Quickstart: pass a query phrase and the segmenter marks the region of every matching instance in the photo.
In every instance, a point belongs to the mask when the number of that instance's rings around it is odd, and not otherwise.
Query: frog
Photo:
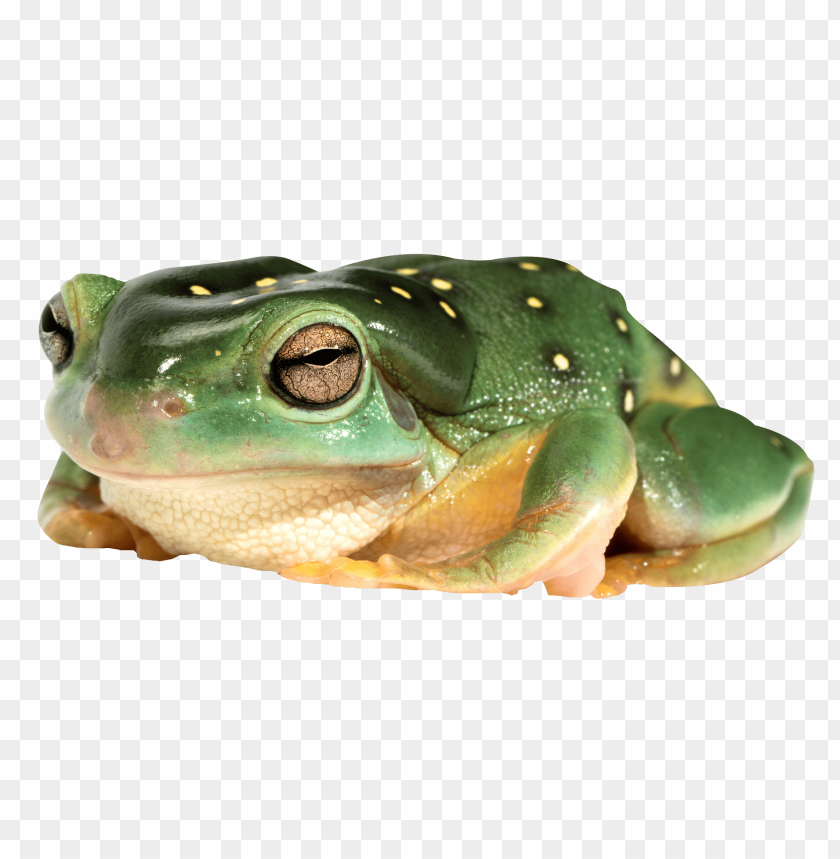
[[[39,525],[53,541],[70,547],[133,550],[140,558],[159,561],[194,553],[224,565],[273,572],[297,582],[353,587],[512,594],[539,582],[551,596],[604,598],[623,593],[630,584],[680,588],[726,582],[756,571],[790,547],[802,532],[812,487],[814,465],[798,444],[723,407],[687,363],[629,313],[622,294],[586,276],[574,265],[541,256],[468,261],[430,254],[399,254],[320,271],[275,255],[167,268],[123,281],[99,274],[77,274],[43,307],[38,334],[55,380],[45,408],[46,424],[62,451],[39,507]]]

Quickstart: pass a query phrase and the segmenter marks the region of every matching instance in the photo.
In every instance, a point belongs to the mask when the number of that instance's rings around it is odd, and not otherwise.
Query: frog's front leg
[[[330,562],[303,564],[282,572],[284,576],[298,580],[361,587],[396,587],[458,592],[513,592],[542,580],[550,594],[581,597],[590,594],[604,576],[604,550],[623,516],[636,479],[634,445],[629,430],[620,418],[602,409],[582,409],[555,421],[526,475],[520,507],[511,530],[484,546],[436,563],[410,563],[392,555],[383,555],[376,563],[339,558]]]
[[[99,478],[83,469],[62,452],[39,507],[38,518],[42,530],[57,544],[83,548],[111,548],[123,550],[134,549],[139,557],[150,560],[164,560],[174,557],[161,548],[150,534],[109,508],[101,499],[99,491]]]

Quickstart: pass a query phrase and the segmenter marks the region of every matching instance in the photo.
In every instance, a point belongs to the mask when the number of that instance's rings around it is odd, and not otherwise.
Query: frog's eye
[[[65,363],[71,356],[73,348],[73,336],[67,312],[60,292],[50,300],[42,313],[39,325],[39,335],[42,348],[53,366],[57,367]]]
[[[318,405],[334,404],[346,397],[353,389],[359,377],[362,364],[362,357],[358,342],[348,330],[332,324],[318,323],[301,329],[284,342],[272,361],[271,370],[271,380],[278,390],[303,404]]]

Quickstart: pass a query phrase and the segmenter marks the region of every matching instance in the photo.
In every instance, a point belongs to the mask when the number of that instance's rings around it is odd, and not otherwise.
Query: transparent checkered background
[[[838,27],[827,3],[562,3],[499,2],[67,3],[4,0],[0,7],[2,195],[2,541],[0,545],[0,857],[558,857],[838,856],[838,453],[838,286],[836,278],[838,193]],[[816,464],[816,482],[804,536],[783,557],[742,581],[685,591],[636,587],[609,601],[550,598],[535,587],[514,597],[325,589],[189,557],[157,565],[112,551],[82,551],[53,545],[36,526],[36,506],[59,452],[41,419],[52,376],[35,337],[38,314],[62,281],[83,270],[127,278],[166,266],[275,253],[320,268],[408,250],[472,258],[538,255],[564,259],[625,294],[631,312],[691,363],[724,405],[801,442]]]

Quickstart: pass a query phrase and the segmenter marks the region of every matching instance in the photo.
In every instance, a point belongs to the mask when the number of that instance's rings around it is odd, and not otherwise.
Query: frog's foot
[[[604,576],[604,551],[623,514],[637,476],[632,441],[627,426],[610,412],[587,408],[557,421],[547,433],[544,443],[528,471],[522,493],[522,503],[512,530],[480,548],[434,563],[412,563],[392,555],[382,555],[377,562],[338,558],[330,561],[304,564],[281,571],[281,575],[301,581],[365,588],[394,587],[464,593],[498,592],[511,594],[541,580],[551,595],[587,596]]]
[[[383,555],[375,562],[339,557],[326,562],[308,562],[281,571],[281,575],[296,581],[359,588],[395,588],[462,593],[499,593],[514,594],[538,581],[543,581],[549,595],[586,596],[604,576],[604,550],[623,513],[623,506],[601,510],[591,527],[579,529],[575,535],[565,540],[557,540],[549,526],[566,511],[546,510],[530,521],[520,521],[516,529],[482,548],[435,563],[409,562],[393,555]],[[542,556],[542,563],[533,566],[523,562],[537,549]]]
[[[98,477],[83,470],[63,453],[45,491],[38,513],[39,523],[48,537],[58,544],[81,548],[112,548],[120,550],[135,550],[139,558],[150,560],[165,560],[176,557],[162,548],[149,533],[115,512],[100,499]]]
[[[630,499],[627,516],[618,532],[624,544],[642,549],[607,558],[605,577],[592,594],[602,598],[623,592],[629,584],[641,583],[659,587],[691,586],[719,583],[742,577],[762,567],[790,547],[800,535],[805,520],[813,479],[813,464],[798,445],[780,435],[758,427],[737,414],[713,406],[687,410],[656,403],[641,412],[631,427],[635,439],[640,479]]]
[[[75,499],[58,511],[42,528],[49,538],[58,544],[82,548],[111,548],[121,550],[134,550],[140,559],[162,561],[177,557],[162,548],[151,534],[112,510],[101,501],[97,504],[83,500]]]

